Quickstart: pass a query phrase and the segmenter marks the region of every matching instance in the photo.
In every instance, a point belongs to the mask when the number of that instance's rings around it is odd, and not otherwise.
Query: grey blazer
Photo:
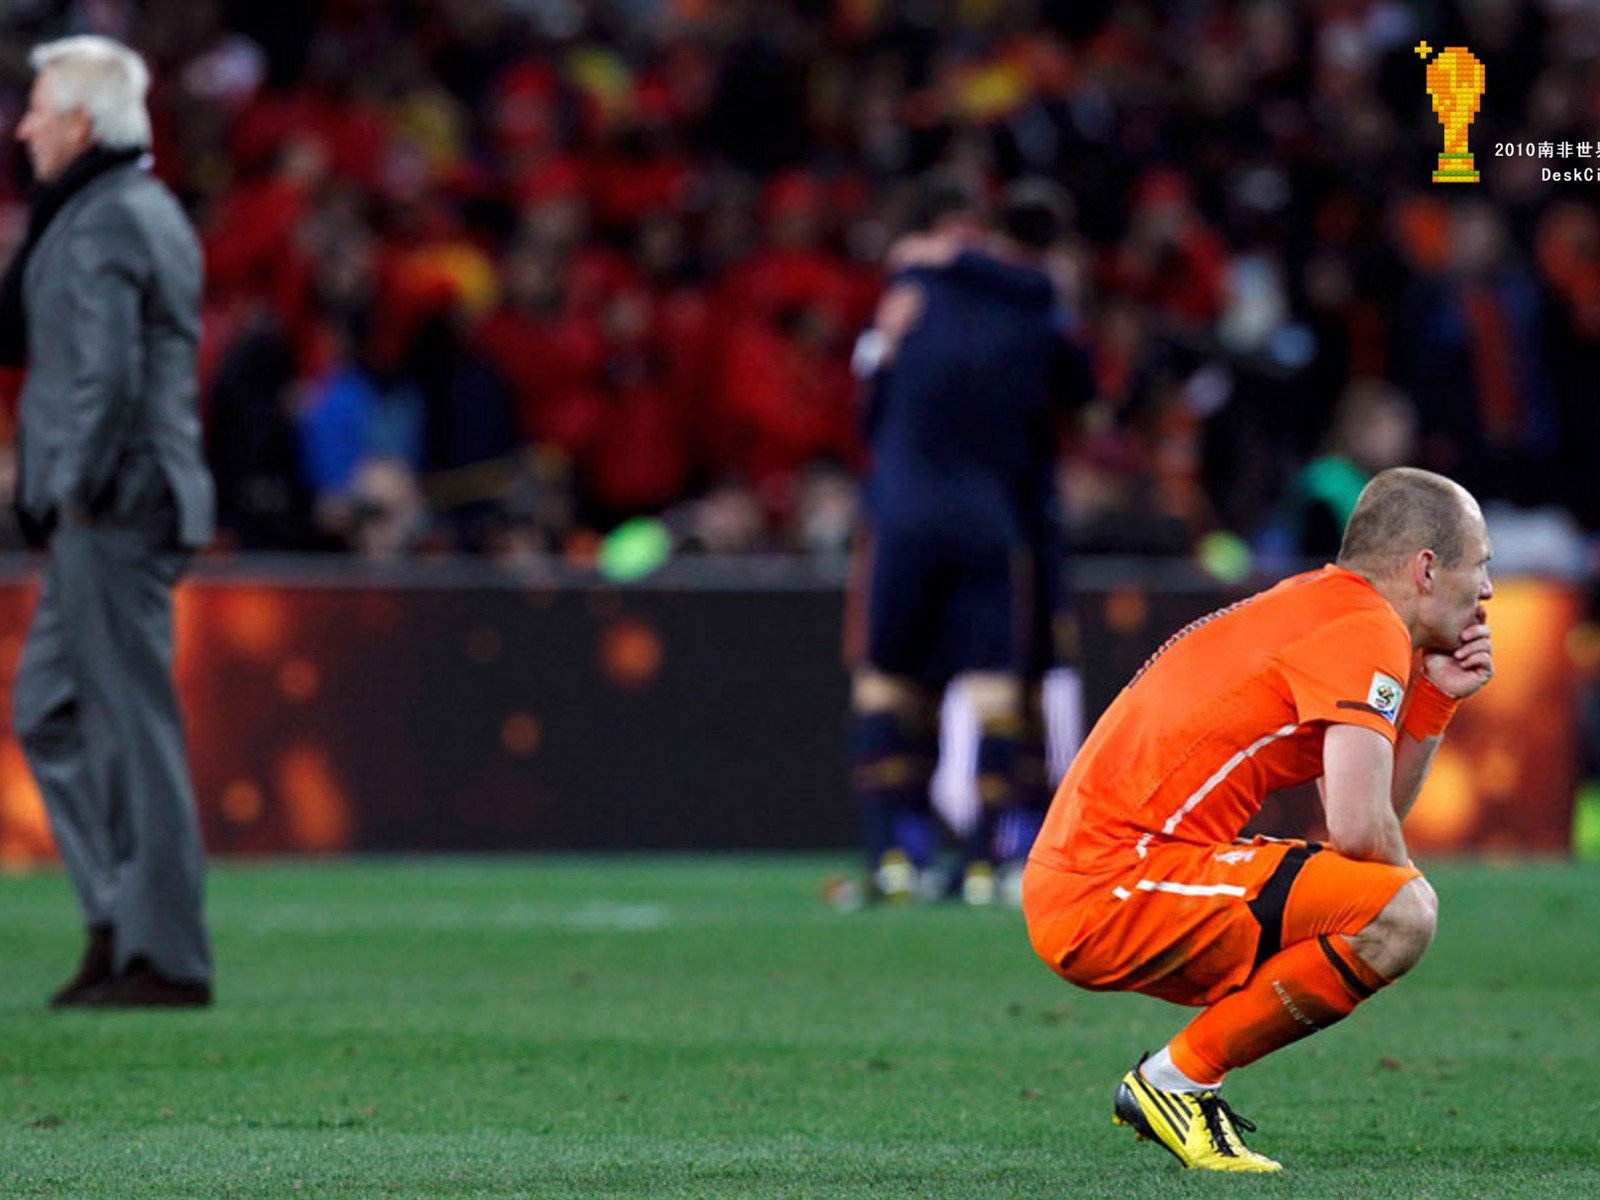
[[[181,546],[199,547],[211,539],[214,523],[214,488],[203,457],[196,368],[203,263],[197,237],[173,195],[138,164],[129,164],[100,175],[69,199],[50,224],[27,264],[22,283],[28,330],[28,368],[19,404],[20,504],[33,520],[46,524],[73,508],[97,518],[137,515],[159,494],[163,476],[177,508],[177,540]]]

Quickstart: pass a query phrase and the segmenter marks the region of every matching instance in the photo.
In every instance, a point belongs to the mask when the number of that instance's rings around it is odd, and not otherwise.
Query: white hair
[[[139,54],[112,39],[93,35],[70,37],[39,45],[30,53],[30,63],[36,72],[50,71],[52,82],[52,104],[57,113],[82,109],[91,119],[94,141],[108,149],[147,148],[151,140],[150,122],[144,101],[151,75]]]

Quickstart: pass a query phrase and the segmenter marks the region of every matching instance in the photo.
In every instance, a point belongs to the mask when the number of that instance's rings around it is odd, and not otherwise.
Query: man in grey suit
[[[0,285],[0,359],[27,366],[19,408],[17,505],[23,526],[51,548],[13,694],[14,723],[83,911],[89,940],[79,972],[51,1001],[57,1007],[195,1007],[211,1003],[212,962],[203,913],[203,854],[174,680],[173,590],[195,549],[211,537],[214,493],[201,450],[196,368],[202,269],[198,240],[174,196],[144,168],[151,134],[144,101],[149,75],[136,53],[106,38],[75,37],[37,47],[30,58],[37,76],[16,136],[26,145],[38,185],[26,238]]]

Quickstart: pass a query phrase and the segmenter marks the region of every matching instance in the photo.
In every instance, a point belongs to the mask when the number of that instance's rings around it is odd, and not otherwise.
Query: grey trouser
[[[13,710],[15,728],[46,807],[59,852],[77,892],[87,925],[112,925],[116,970],[140,955],[160,974],[178,981],[209,982],[212,962],[203,913],[203,850],[184,744],[180,706],[172,674],[174,645],[172,592],[191,556],[171,546],[169,512],[166,521],[93,525],[64,520],[57,530],[15,683]]]

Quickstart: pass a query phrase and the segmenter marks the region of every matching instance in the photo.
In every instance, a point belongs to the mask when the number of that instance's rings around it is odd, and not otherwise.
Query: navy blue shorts
[[[985,671],[1025,673],[1037,656],[1036,592],[1031,555],[1024,546],[976,543],[934,531],[873,533],[863,539],[852,584],[847,630],[852,659],[885,673],[940,685],[963,672]]]

